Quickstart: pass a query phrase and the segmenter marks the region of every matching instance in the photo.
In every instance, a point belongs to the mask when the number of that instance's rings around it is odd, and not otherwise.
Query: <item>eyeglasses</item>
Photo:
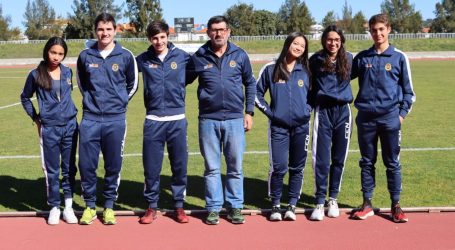
[[[327,39],[326,42],[331,43],[340,43],[341,41],[341,39],[340,38],[337,38],[333,39]]]
[[[226,33],[229,29],[227,28],[220,28],[218,29],[209,29],[209,32],[215,34],[219,33],[222,34]]]

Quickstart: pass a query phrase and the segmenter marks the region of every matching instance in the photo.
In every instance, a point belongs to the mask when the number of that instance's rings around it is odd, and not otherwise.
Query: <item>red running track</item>
[[[139,225],[137,216],[117,216],[118,224],[113,226],[105,226],[99,220],[87,226],[65,224],[62,220],[57,226],[48,226],[44,217],[0,217],[0,249],[158,249],[455,249],[455,213],[446,212],[444,213],[408,213],[410,222],[402,224],[397,224],[390,221],[388,214],[379,214],[364,221],[349,220],[347,215],[343,214],[337,219],[326,218],[321,222],[310,222],[305,215],[297,215],[297,222],[269,222],[263,215],[246,216],[246,223],[242,225],[234,225],[222,218],[219,225],[211,226],[203,224],[202,217],[190,217],[190,224],[179,224],[169,217],[161,216],[152,224],[146,225]]]

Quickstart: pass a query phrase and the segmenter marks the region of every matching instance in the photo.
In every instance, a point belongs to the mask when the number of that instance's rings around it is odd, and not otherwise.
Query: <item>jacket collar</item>
[[[88,54],[95,56],[101,57],[101,56],[98,49],[97,42],[96,42],[92,45],[91,45],[88,51]],[[114,46],[113,50],[108,57],[110,56],[117,55],[121,54],[122,52],[122,47],[120,43],[116,41],[114,41],[115,46]]]
[[[395,48],[392,44],[389,44],[389,47],[382,53],[380,54],[383,56],[390,56],[392,55]],[[367,50],[367,55],[370,56],[374,56],[378,55],[374,46],[374,45]]]
[[[204,56],[205,55],[213,55],[215,54],[212,49],[211,46],[211,42],[209,39],[204,45],[200,47],[196,53],[197,54]],[[224,55],[228,55],[238,50],[240,48],[228,40],[227,43],[227,48],[224,54]]]

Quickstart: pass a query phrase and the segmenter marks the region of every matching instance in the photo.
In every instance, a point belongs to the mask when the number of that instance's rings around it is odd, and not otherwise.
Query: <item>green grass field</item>
[[[444,39],[401,39],[391,40],[392,43],[403,51],[455,51],[455,44],[452,39]],[[0,59],[11,58],[40,58],[42,55],[42,48],[44,47],[44,43],[40,44],[0,44]],[[267,54],[272,52],[279,53],[282,47],[284,40],[261,40],[259,41],[250,41],[234,42],[238,45],[246,50],[250,54]],[[352,52],[358,52],[373,45],[371,41],[367,40],[361,41],[348,40],[346,43],[346,47]],[[144,41],[138,42],[123,42],[122,40],[121,44],[133,52],[133,54],[137,55],[145,50],[149,45],[149,43]],[[81,50],[85,48],[84,42],[71,41],[66,44],[68,44],[68,57],[77,57]],[[309,40],[309,52],[318,51],[321,47],[319,40]],[[196,41],[195,43],[201,43],[203,42]]]
[[[454,114],[455,100],[452,96],[455,91],[455,76],[452,71],[455,66],[455,61],[412,61],[413,84],[417,99],[412,111],[403,124],[401,161],[403,172],[403,183],[402,204],[406,207],[437,206],[455,206],[455,121]],[[19,102],[19,96],[29,69],[0,69],[0,122],[0,211],[24,211],[47,210],[44,178],[39,158],[27,158],[24,156],[39,156],[39,142],[35,127],[20,105],[4,107]],[[128,117],[128,128],[122,177],[116,209],[144,209],[146,204],[142,196],[143,184],[142,157],[134,155],[142,152],[142,128],[145,112],[142,97],[142,80],[139,89],[129,106]],[[244,168],[245,176],[245,207],[250,209],[270,207],[267,197],[268,154],[245,154]],[[339,201],[342,207],[355,207],[361,203],[359,157],[355,126],[350,148],[353,152],[349,155],[344,175]],[[190,155],[188,170],[187,208],[200,209],[204,207],[203,160],[199,154]],[[198,152],[196,83],[188,87],[187,97],[188,139],[190,152]],[[253,130],[247,134],[247,151],[267,151],[267,121],[264,115],[256,112]],[[379,156],[377,167],[377,187],[375,192],[374,205],[378,207],[389,207],[389,199],[386,187],[385,169]],[[298,207],[313,207],[313,201],[314,180],[311,165],[311,156],[306,165],[303,191]],[[170,192],[170,173],[169,162],[164,160],[160,207],[172,208],[172,198]],[[80,186],[78,181],[75,200],[77,210],[84,206],[80,196]],[[81,108],[81,99],[79,91],[75,89],[73,98],[77,106]],[[263,64],[253,64],[256,75]],[[103,176],[103,164],[101,160],[98,175]],[[354,94],[358,91],[356,79],[353,83]],[[102,177],[99,177],[99,187],[102,187]],[[99,195],[99,205],[104,199]]]

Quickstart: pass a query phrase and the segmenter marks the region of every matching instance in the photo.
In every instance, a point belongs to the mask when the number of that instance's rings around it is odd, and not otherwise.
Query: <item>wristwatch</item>
[[[246,111],[245,113],[253,117],[254,116],[254,112],[252,111]]]

